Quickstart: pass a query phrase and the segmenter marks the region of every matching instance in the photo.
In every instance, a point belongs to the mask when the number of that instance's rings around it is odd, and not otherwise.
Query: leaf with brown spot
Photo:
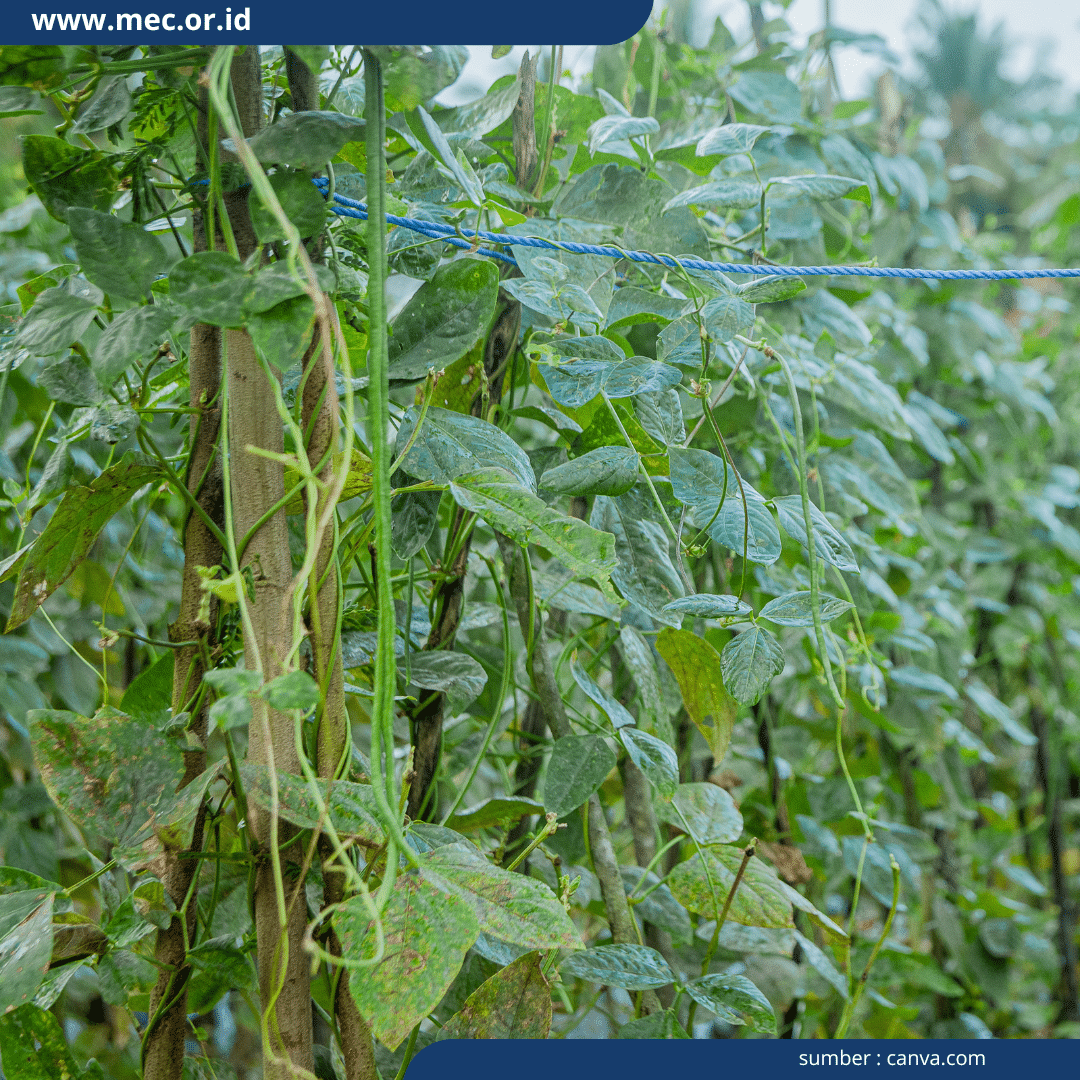
[[[477,916],[480,930],[496,938],[531,949],[565,948],[579,949],[582,943],[563,906],[545,884],[524,875],[510,872],[492,864],[475,849],[462,845],[447,845],[421,856],[421,872],[436,885],[468,903]]]
[[[385,945],[383,957],[377,964],[354,974],[348,986],[360,1013],[367,1019],[375,1036],[392,1052],[403,1042],[415,1024],[424,1018],[440,1001],[460,969],[466,953],[478,936],[478,921],[470,905],[460,897],[442,892],[415,872],[401,873],[382,916]],[[334,922],[346,960],[370,960],[376,955],[377,937],[374,923],[362,898],[353,896],[336,914]]]
[[[377,846],[383,841],[383,831],[378,819],[378,805],[371,785],[344,780],[327,781],[322,779],[314,781],[328,810],[335,830],[342,836],[356,837],[366,845]],[[310,784],[305,777],[279,771],[276,776],[278,811],[282,818],[304,829],[326,828]],[[241,775],[249,801],[269,814],[272,803],[269,770],[264,766],[246,763],[241,766]]]
[[[716,845],[702,848],[693,857],[675,867],[668,878],[668,884],[674,897],[690,911],[718,919],[743,859],[743,849],[734,846]],[[793,925],[791,900],[786,895],[787,886],[777,878],[775,871],[757,858],[751,858],[747,863],[727,916],[728,920],[746,925],[769,927],[788,927]]]
[[[484,982],[467,1000],[461,1010],[446,1023],[439,1034],[438,1039],[546,1039],[550,1028],[552,1013],[550,987],[542,972],[540,953],[530,952],[519,958]]]
[[[9,1076],[25,1080],[74,1080],[91,1073],[81,1071],[74,1061],[58,1017],[44,1008],[28,1003],[0,1016],[0,1055],[5,1063]],[[70,973],[73,967],[58,969]]]
[[[130,453],[100,474],[89,486],[78,485],[68,489],[53,515],[26,555],[19,575],[6,632],[10,632],[19,626],[67,579],[86,556],[104,526],[130,499],[136,491],[160,475],[158,467],[141,460],[139,455]]]
[[[149,723],[129,716],[112,707],[104,707],[92,718],[60,710],[32,710],[28,715],[34,759],[51,798],[90,838],[118,846],[113,855],[124,860],[138,855],[137,849],[153,832],[173,822],[178,805],[177,788],[185,770],[180,744],[164,737]]]

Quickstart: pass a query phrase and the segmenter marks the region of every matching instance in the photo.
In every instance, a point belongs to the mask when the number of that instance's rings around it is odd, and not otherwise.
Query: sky
[[[1028,75],[1036,65],[1048,65],[1063,77],[1066,85],[1074,91],[1080,90],[1080,0],[944,0],[946,8],[956,11],[978,11],[984,31],[1002,22],[1015,49],[1005,73],[1018,79]],[[880,34],[900,60],[900,70],[909,70],[912,44],[919,34],[915,15],[920,0],[831,0],[832,24],[846,29]],[[470,46],[471,59],[458,83],[438,99],[449,106],[476,98],[496,77],[516,71],[525,46],[518,46],[503,60],[491,61],[489,46]],[[834,58],[844,96],[851,99],[866,95],[872,80],[882,69],[882,59],[850,48],[836,50]],[[699,0],[697,25],[698,43],[703,44],[717,15],[740,40],[750,32],[746,0]],[[823,25],[824,0],[791,0],[785,18],[803,40]],[[567,46],[564,63],[578,76],[590,70],[593,49]],[[782,14],[780,5],[764,1],[766,17]]]

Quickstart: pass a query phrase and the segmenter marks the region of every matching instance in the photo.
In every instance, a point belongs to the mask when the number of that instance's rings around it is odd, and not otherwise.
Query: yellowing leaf
[[[339,501],[350,499],[370,490],[372,481],[372,468],[370,459],[358,449],[352,451],[351,466]],[[288,515],[300,514],[306,512],[302,487],[289,500],[285,508]],[[285,467],[285,486],[286,492],[301,483],[301,477],[297,470]],[[339,470],[343,459],[343,454],[339,453],[334,455],[334,470]]]
[[[656,643],[657,650],[671,669],[679,685],[688,714],[705,737],[712,751],[715,764],[719,764],[727,751],[738,706],[735,700],[725,688],[721,673],[721,657],[708,642],[689,631],[666,628],[658,635]]]

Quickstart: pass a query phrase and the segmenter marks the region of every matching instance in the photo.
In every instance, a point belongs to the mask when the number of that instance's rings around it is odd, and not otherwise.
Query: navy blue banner
[[[359,3],[353,0],[311,8],[286,0],[165,0],[6,0],[0,42],[15,45],[139,45],[290,44],[309,45],[332,43],[382,45],[423,42],[445,45],[506,42],[581,45],[616,43],[630,38],[646,23],[653,0],[549,0],[536,4],[507,3],[503,0],[410,0],[406,3]]]
[[[552,1040],[540,1041],[442,1041],[422,1048],[407,1070],[407,1080],[489,1080],[500,1076],[519,1080],[550,1080],[554,1077],[618,1077],[622,1080],[655,1080],[662,1077],[696,1077],[709,1080],[751,1075],[755,1080],[810,1080],[824,1075],[881,1079],[933,1076],[941,1080],[1015,1080],[1035,1069],[1052,1076],[1076,1075],[1076,1046],[1069,1040],[775,1040],[771,1039],[647,1041],[639,1040]]]

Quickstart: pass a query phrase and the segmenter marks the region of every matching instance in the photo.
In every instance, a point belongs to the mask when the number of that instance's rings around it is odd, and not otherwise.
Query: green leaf
[[[656,322],[663,325],[680,316],[689,302],[684,298],[671,297],[634,286],[623,286],[615,290],[607,311],[605,328],[620,329],[640,323]]]
[[[90,719],[69,711],[35,710],[28,717],[35,763],[52,799],[85,833],[128,850],[142,843],[154,828],[167,824],[184,767],[181,748],[174,741],[163,739],[152,725],[107,706]]]
[[[79,111],[78,118],[71,129],[72,134],[84,135],[100,131],[119,123],[128,115],[132,108],[132,100],[125,77],[121,75],[110,75],[101,79],[92,99]]]
[[[527,307],[558,322],[570,322],[594,329],[603,319],[603,314],[589,294],[579,286],[571,284],[554,285],[549,281],[542,281],[518,279],[508,279],[502,282],[502,288]]]
[[[466,134],[477,139],[494,130],[512,115],[520,93],[520,82],[515,79],[501,89],[492,88],[484,95],[463,105],[440,111],[433,116],[442,131]],[[512,46],[497,46],[492,49],[492,58],[497,59],[509,52]]]
[[[169,719],[171,710],[174,662],[171,652],[165,651],[156,661],[146,668],[130,682],[121,699],[120,706],[122,712],[156,728],[162,727]]]
[[[279,812],[284,819],[304,829],[318,829],[325,826],[313,788],[317,789],[323,804],[328,807],[331,822],[340,836],[357,837],[374,848],[383,841],[383,831],[380,825],[378,804],[372,786],[339,779],[332,782],[317,780],[312,784],[302,776],[279,771],[276,776]],[[260,809],[269,813],[272,805],[269,773],[267,767],[244,763],[240,768],[247,799]]]
[[[328,46],[306,45],[294,45],[285,47],[304,63],[312,73],[318,74],[323,64],[329,57],[330,50]]]
[[[231,939],[213,938],[201,943],[189,952],[188,956],[194,969],[188,991],[188,1008],[203,1013],[211,1012],[215,1006],[229,991],[257,991],[257,976],[250,952],[234,946]],[[205,1080],[218,1080],[214,1072],[208,1072]]]
[[[759,613],[759,617],[780,625],[795,626],[812,626],[814,622],[810,590],[805,590],[784,594],[768,602]],[[842,615],[854,606],[850,602],[825,594],[819,594],[820,615],[822,623],[829,623]]]
[[[546,470],[542,475],[539,485],[540,489],[563,495],[620,495],[632,488],[638,476],[638,454],[629,447],[607,446],[590,451],[570,461]]]
[[[40,115],[45,111],[38,107],[41,103],[41,97],[28,87],[14,86],[1,86],[0,91],[0,119],[12,118],[24,115]]]
[[[421,873],[451,896],[466,903],[478,921],[480,932],[527,949],[580,948],[581,942],[577,931],[559,900],[545,884],[530,877],[505,870],[493,864],[469,842],[441,846],[420,856]]]
[[[685,315],[673,321],[660,332],[657,339],[657,354],[659,359],[668,363],[699,368],[703,362],[703,338],[696,318],[692,315]]]
[[[536,593],[540,600],[554,608],[564,611],[619,620],[619,606],[609,600],[597,589],[573,580],[556,563],[550,563],[534,579]]]
[[[543,799],[546,809],[561,818],[582,805],[597,790],[616,763],[616,757],[603,738],[593,735],[574,735],[562,737],[556,741],[548,764]]]
[[[667,201],[663,208],[665,212],[690,205],[707,206],[719,209],[746,209],[759,205],[762,189],[759,183],[755,180],[738,177],[729,177],[685,190]]]
[[[685,984],[685,991],[692,999],[711,1011],[719,1018],[731,1024],[748,1026],[752,1030],[775,1034],[777,1029],[776,1015],[770,1002],[751,980],[743,975],[719,974],[708,974]]]
[[[40,374],[38,383],[53,401],[83,406],[91,406],[100,403],[106,395],[96,379],[89,363],[81,355],[74,354],[52,365]]]
[[[397,108],[406,109],[413,108],[430,99],[457,80],[469,56],[468,50],[460,45],[446,46],[373,46],[372,50],[379,58],[383,65],[387,99]]]
[[[467,353],[485,334],[493,315],[499,287],[499,274],[491,260],[460,259],[440,268],[432,278],[421,286],[395,320],[389,349],[390,377],[395,380],[414,381],[426,378],[429,369],[442,370]]]
[[[424,689],[441,691],[447,695],[447,715],[453,715],[460,712],[479,696],[487,682],[487,674],[482,665],[465,653],[442,651],[417,652],[411,657],[409,673],[410,682]]]
[[[113,215],[82,207],[71,207],[66,216],[85,275],[113,298],[139,300],[148,295],[153,279],[168,268],[170,260],[161,241],[136,223],[121,221]]]
[[[302,275],[294,275],[284,261],[261,267],[251,280],[251,284],[244,300],[244,311],[249,314],[259,314],[268,313],[280,305],[282,301],[294,299],[309,299],[305,293],[305,280]],[[335,288],[335,277],[328,267],[317,264],[313,268],[320,288],[328,292]]]
[[[358,141],[364,137],[365,121],[339,112],[312,110],[293,113],[283,117],[248,140],[248,145],[261,163],[287,165],[310,172],[318,171],[337,155],[347,143]]]
[[[634,404],[635,412],[644,430],[660,444],[669,447],[674,444],[683,442],[686,436],[681,403],[677,389],[641,392],[637,395]]]
[[[792,298],[806,289],[806,284],[801,278],[786,276],[773,275],[765,277],[757,278],[738,286],[738,295],[745,301],[750,304],[781,302]]]
[[[641,393],[663,391],[679,385],[682,379],[682,374],[677,368],[642,357],[634,357],[614,365],[603,379],[602,390],[609,398],[616,399],[632,397]]]
[[[137,361],[149,362],[156,355],[160,345],[166,341],[176,319],[176,311],[171,304],[158,302],[153,305],[129,309],[116,317],[102,334],[93,352],[93,368],[98,382],[105,392],[111,389],[121,374]]]
[[[64,223],[68,208],[72,206],[89,207],[105,212],[110,211],[118,178],[100,152],[78,149],[58,137],[42,135],[26,135],[21,137],[23,171],[27,181],[52,217]]]
[[[279,675],[262,686],[260,694],[268,703],[272,709],[284,711],[298,709],[306,712],[316,707],[320,699],[319,687],[310,674],[304,671],[297,670]]]
[[[843,944],[848,941],[848,935],[844,930],[818,909],[796,889],[774,875],[774,888],[795,908],[804,912],[812,923],[822,931],[826,940],[832,943]],[[878,889],[878,898],[884,904],[891,902],[891,883],[888,890]],[[861,847],[861,841],[854,837],[845,837],[845,857],[849,846],[848,841],[854,840]],[[870,851],[880,852],[884,851],[884,846],[871,845]],[[903,853],[903,849],[894,844],[894,850]],[[864,879],[864,885],[869,889],[869,879]]]
[[[85,297],[72,294],[65,284],[44,290],[40,295],[29,312],[19,323],[11,348],[24,349],[36,356],[48,356],[66,349],[80,338],[94,320],[97,305]]]
[[[635,727],[624,727],[619,730],[619,736],[630,758],[646,777],[661,796],[666,798],[674,794],[679,784],[679,769],[678,758],[674,750],[659,738]]]
[[[518,485],[533,491],[536,485],[533,469],[525,452],[504,432],[494,425],[478,418],[431,406],[428,411],[416,440],[400,464],[406,473],[419,479],[444,484],[481,470],[499,469],[509,474]],[[413,407],[405,415],[397,435],[395,453],[400,455],[412,436],[419,414]]]
[[[668,878],[668,883],[674,896],[690,911],[704,914],[714,919],[719,917],[743,858],[743,850],[737,847],[714,845],[705,848],[674,868]],[[760,859],[752,857],[748,862],[728,912],[727,919],[745,925],[769,927],[788,927],[793,925],[791,902],[779,891],[780,880]],[[710,877],[716,893],[709,885]]]
[[[427,542],[436,524],[441,492],[417,491],[402,493],[392,500],[392,524],[391,541],[394,553],[399,559],[407,560],[417,553]],[[399,486],[408,486],[408,481],[402,480]]]
[[[147,958],[130,950],[108,951],[99,961],[97,968],[101,996],[108,1005],[125,1006],[132,997],[142,996],[154,985],[157,970]]]
[[[302,238],[316,237],[321,233],[327,214],[327,202],[308,175],[297,172],[279,170],[269,178],[271,186],[286,215],[299,232]],[[258,196],[250,203],[252,224],[258,241],[264,244],[287,239],[285,232],[270,208]]]
[[[687,829],[691,837],[701,846],[733,843],[740,838],[744,826],[743,819],[731,796],[726,790],[708,782],[694,782],[680,785],[673,797],[670,806],[658,806],[658,814],[664,820],[680,829]]]
[[[773,177],[768,183],[768,189],[785,188],[814,199],[829,200],[841,197],[850,197],[861,188],[865,190],[866,186],[861,180],[828,174],[809,174],[803,175]]]
[[[824,561],[842,571],[859,573],[859,568],[850,546],[821,510],[811,501],[810,512],[815,544],[815,554]],[[786,533],[806,547],[807,539],[801,496],[794,495],[775,499],[774,503],[782,526]]]
[[[474,832],[486,828],[515,823],[523,817],[544,813],[543,804],[533,799],[520,796],[495,796],[452,815],[446,822],[448,827],[460,833]]]
[[[249,332],[256,348],[265,360],[280,371],[287,371],[301,361],[307,350],[313,333],[316,314],[313,301],[306,295],[298,295],[280,303],[266,311],[248,315],[246,320]]]
[[[677,368],[641,357],[615,362],[584,359],[572,360],[568,363],[538,365],[551,395],[559,404],[573,408],[582,406],[602,392],[612,399],[629,398],[640,393],[662,391],[678,385],[683,375]]]
[[[589,402],[600,393],[605,378],[614,366],[612,362],[587,359],[571,359],[570,363],[554,364],[537,364],[538,370],[543,377],[552,398],[560,404],[570,408],[577,408]]]
[[[502,469],[481,469],[476,472],[462,475],[450,484],[451,495],[459,505],[480,515],[491,524],[521,544],[534,543],[548,550],[577,576],[593,578],[602,588],[616,567],[615,541],[612,536],[551,508]]]
[[[461,1010],[449,1019],[438,1033],[437,1039],[546,1039],[550,1029],[552,1014],[551,989],[542,971],[540,954],[534,951],[526,954],[498,971],[469,996]]]
[[[625,1024],[619,1030],[618,1039],[688,1039],[689,1037],[679,1022],[675,1012],[669,1009],[665,1009]]]
[[[586,144],[589,153],[593,154],[606,143],[625,140],[643,135],[655,133],[659,130],[659,122],[653,117],[648,116],[644,117],[609,115],[598,119],[588,128]]]
[[[628,492],[616,498],[596,496],[590,519],[592,526],[613,535],[616,565],[611,572],[611,579],[625,598],[662,623],[676,626],[682,621],[662,610],[667,603],[683,594],[684,588],[671,559],[668,536],[663,525],[656,520],[657,511],[645,484],[639,483]]]
[[[819,289],[806,297],[801,298],[795,303],[802,317],[806,336],[815,343],[822,334],[827,332],[841,348],[846,348],[858,352],[869,346],[873,336],[863,321],[841,300],[825,289]]]
[[[733,339],[735,335],[749,332],[754,324],[755,314],[752,305],[740,296],[722,295],[707,302],[701,312],[707,331],[719,343],[727,342]]]
[[[801,948],[805,961],[820,975],[846,1000],[849,996],[847,979],[836,967],[830,956],[815,943],[795,930],[795,938]],[[942,980],[948,983],[952,981],[942,974]],[[938,969],[934,966],[933,970],[937,973]],[[959,989],[954,982],[953,987]]]
[[[681,598],[665,606],[665,611],[685,617],[725,620],[740,620],[747,615],[753,614],[751,606],[737,597],[729,594],[706,594],[702,593]]]
[[[70,1050],[59,1018],[52,1012],[28,1002],[6,1013],[0,1012],[0,1055],[12,1080],[64,1080],[81,1076]],[[91,1074],[89,1070],[81,1074],[87,1080],[91,1080]],[[71,969],[77,969],[78,965],[72,964]]]
[[[66,438],[62,438],[46,462],[38,482],[30,494],[29,509],[33,511],[45,505],[58,495],[62,494],[71,484],[74,473],[74,464]]]
[[[513,410],[513,415],[522,417],[540,422],[558,433],[569,443],[571,434],[580,434],[583,430],[577,422],[554,406],[549,400],[544,400],[535,405],[527,405]]]
[[[671,447],[669,451],[670,473],[673,493],[678,500],[692,509],[695,522],[702,526],[709,524],[709,536],[741,556],[745,547],[748,560],[768,565],[778,560],[782,547],[779,531],[760,494],[744,479],[741,485],[723,457],[703,450]],[[744,493],[746,497],[745,509],[742,499]]]
[[[944,695],[951,700],[957,700],[959,695],[956,689],[945,679],[938,674],[926,671],[914,665],[906,665],[892,670],[887,673],[891,680],[902,685]]]
[[[802,119],[802,97],[800,89],[781,72],[752,69],[741,73],[737,81],[728,88],[728,92],[735,101],[751,112],[780,123],[800,123]]]
[[[629,944],[613,944],[596,947],[572,954],[560,964],[560,974],[578,977],[598,984],[618,986],[628,990],[646,990],[665,986],[675,981],[675,977],[663,956],[653,948]]]
[[[634,626],[624,625],[620,628],[619,647],[623,661],[633,677],[637,697],[639,726],[656,734],[670,744],[674,744],[674,735],[661,689],[659,675],[653,648]]]
[[[774,677],[782,671],[784,666],[784,652],[778,640],[767,630],[756,626],[741,632],[725,645],[721,657],[721,668],[724,684],[737,702],[746,705],[756,704]]]
[[[244,321],[244,309],[247,299],[255,292],[254,279],[245,273],[240,262],[227,252],[198,252],[178,262],[171,270],[169,276],[169,295],[171,300],[182,307],[194,321],[222,327],[240,327]]]
[[[248,671],[242,668],[217,668],[205,673],[204,681],[216,690],[223,694],[258,694],[262,685],[262,677],[257,671]]]
[[[696,155],[700,157],[715,155],[728,156],[750,153],[760,137],[773,131],[771,127],[742,123],[729,123],[711,130],[697,143]]]
[[[571,655],[571,671],[575,681],[589,699],[593,701],[606,715],[616,730],[635,724],[634,718],[623,705],[600,688],[585,669],[579,662],[576,651]]]
[[[687,712],[710,746],[715,764],[719,765],[727,751],[737,710],[736,704],[721,678],[721,658],[710,644],[693,633],[679,629],[665,628],[656,638],[656,647],[677,680]]]
[[[984,684],[974,680],[964,685],[964,691],[980,711],[995,720],[1010,738],[1021,745],[1029,746],[1037,744],[1037,737],[1020,723],[1015,717],[1011,709],[997,698]]]
[[[65,581],[86,556],[100,532],[117,511],[121,509],[140,488],[160,475],[156,466],[144,463],[133,454],[128,454],[104,471],[88,486],[77,486],[68,490],[45,528],[35,541],[24,562],[18,579],[6,633],[24,623],[55,589]]]
[[[484,203],[484,193],[481,183],[467,160],[456,155],[439,126],[422,106],[417,106],[417,112],[429,139],[442,165],[441,172],[456,183],[468,200],[478,207]]]
[[[91,415],[90,438],[111,445],[118,443],[132,436],[138,426],[138,416],[130,405],[113,401],[106,401],[95,409]]]

